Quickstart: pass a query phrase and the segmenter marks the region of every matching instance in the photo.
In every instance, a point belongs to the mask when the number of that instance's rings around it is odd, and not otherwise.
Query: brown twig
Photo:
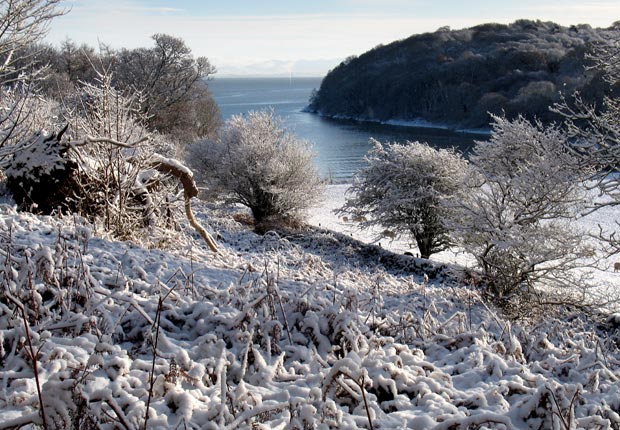
[[[285,311],[283,305],[281,297],[278,291],[274,290],[275,295],[278,300],[279,306],[282,313],[284,322],[284,326],[287,332],[289,342],[289,346],[293,344],[289,325]]]
[[[23,304],[10,294],[7,292],[5,296],[19,308],[23,320],[28,346],[28,353],[31,359],[40,407],[40,413],[42,421],[43,430],[48,430],[48,428],[44,406],[38,368],[38,352],[35,353],[25,310]]]
[[[333,375],[332,380],[336,382],[336,379],[339,374],[344,376],[348,378],[357,385],[360,389],[365,408],[367,415],[370,430],[374,430],[374,425],[373,427],[372,419],[370,414],[370,410],[365,392],[364,383],[365,385],[365,376],[363,373],[359,381],[346,372],[340,369]],[[327,392],[325,391],[323,394],[323,400],[325,400]]]
[[[121,425],[127,430],[132,430],[132,426],[128,422],[123,412],[119,406],[114,399],[110,395],[110,397],[105,399],[106,404],[113,410],[117,417]],[[147,411],[147,417],[148,415],[148,409]],[[146,426],[146,421],[145,424]]]
[[[577,400],[580,393],[578,389],[575,392],[571,400],[567,410],[563,411],[556,396],[554,392],[549,388],[549,392],[557,410],[558,411],[552,411],[552,414],[557,416],[561,423],[563,428],[567,430],[572,428],[573,421],[572,414],[574,410],[576,400]]]
[[[361,379],[362,380],[358,382],[359,387],[360,387],[365,408],[366,411],[369,424],[370,430],[374,430],[374,429],[371,417],[367,400],[364,387],[365,377],[366,376],[362,375]],[[356,382],[358,381],[353,380]]]
[[[151,369],[149,377],[149,387],[147,403],[146,408],[146,412],[144,424],[144,430],[148,430],[147,426],[149,417],[150,405],[153,394],[154,380],[154,374],[155,364],[157,356],[157,349],[159,333],[160,325],[161,313],[163,309],[163,302],[164,298],[160,296],[154,323],[156,328],[155,338],[153,344],[153,357]]]

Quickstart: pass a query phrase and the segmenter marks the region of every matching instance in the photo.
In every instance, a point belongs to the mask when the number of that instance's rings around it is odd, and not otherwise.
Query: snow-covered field
[[[196,234],[182,226],[176,232],[155,232],[141,244],[115,241],[101,236],[78,217],[42,217],[18,212],[9,204],[0,205],[0,255],[2,262],[0,301],[0,429],[41,428],[35,369],[38,373],[47,427],[53,429],[459,429],[620,429],[620,315],[585,314],[567,308],[528,323],[512,324],[482,301],[477,292],[455,282],[445,264],[466,261],[462,255],[447,252],[434,263],[402,255],[409,245],[398,241],[369,245],[369,232],[359,232],[330,212],[343,200],[344,186],[329,187],[325,204],[314,212],[310,222],[317,226],[303,233],[255,235],[249,227],[233,220],[228,210],[203,207],[195,212],[217,237],[222,252],[214,256]],[[615,274],[609,271],[603,276],[613,281]]]

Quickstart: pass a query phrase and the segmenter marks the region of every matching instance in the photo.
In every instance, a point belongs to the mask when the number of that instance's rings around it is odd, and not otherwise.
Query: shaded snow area
[[[620,315],[589,315],[566,309],[529,325],[512,324],[480,300],[478,293],[452,280],[450,268],[363,243],[345,233],[315,227],[304,233],[258,236],[222,209],[197,209],[201,222],[210,227],[222,251],[214,256],[196,234],[187,229],[162,237],[157,250],[102,238],[78,217],[42,217],[16,211],[11,205],[0,205],[0,255],[2,259],[0,302],[0,429],[18,428],[35,429],[41,424],[35,369],[38,373],[47,424],[49,429],[143,429],[148,409],[147,429],[620,429]],[[324,217],[321,228],[341,221]]]

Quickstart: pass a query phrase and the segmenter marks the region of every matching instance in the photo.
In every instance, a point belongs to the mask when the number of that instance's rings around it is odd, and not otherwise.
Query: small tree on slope
[[[428,258],[434,253],[442,251],[451,245],[445,221],[450,216],[451,208],[447,203],[460,192],[462,180],[468,168],[467,163],[461,156],[451,150],[436,150],[423,143],[391,144],[384,145],[373,139],[374,147],[366,157],[368,164],[357,173],[353,184],[348,192],[351,196],[340,211],[366,220],[364,224],[381,226],[395,233],[409,235],[416,241],[422,258]]]
[[[219,142],[205,141],[191,146],[189,150],[189,164],[204,178],[214,181],[219,188],[227,194],[230,202],[243,204],[249,208],[258,224],[271,218],[297,218],[319,198],[322,190],[322,182],[313,163],[312,154],[306,143],[282,128],[279,120],[270,112],[250,112],[245,116],[233,116],[225,124],[220,133]]]
[[[504,299],[518,292],[523,296],[534,292],[533,286],[544,286],[549,291],[556,291],[560,287],[574,287],[583,283],[575,269],[584,267],[584,258],[590,256],[592,251],[584,242],[584,234],[576,230],[571,222],[578,214],[577,210],[584,202],[577,160],[564,146],[565,136],[556,128],[533,124],[520,117],[512,121],[495,116],[491,140],[477,143],[471,161],[475,169],[467,182],[474,192],[467,194],[459,205],[453,227],[463,248],[474,256],[490,293],[497,298]],[[569,295],[562,299],[569,300]]]
[[[605,95],[602,106],[588,105],[577,92],[571,100],[566,100],[553,106],[552,110],[564,116],[568,137],[568,146],[588,176],[587,186],[592,189],[597,189],[601,197],[590,202],[588,210],[593,212],[603,207],[620,205],[620,138],[620,98],[615,92]],[[592,68],[600,70],[605,80],[616,90],[620,87],[620,38],[615,38],[595,46],[594,52],[591,56],[594,64]],[[615,231],[601,231],[598,238],[608,245],[608,254],[620,254],[620,238]],[[620,223],[616,221],[616,227],[620,227]]]

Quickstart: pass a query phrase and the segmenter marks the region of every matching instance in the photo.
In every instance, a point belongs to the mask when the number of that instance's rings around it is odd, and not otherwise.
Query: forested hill
[[[311,97],[309,110],[329,117],[347,117],[366,120],[412,120],[419,119],[460,127],[486,127],[489,121],[489,113],[504,113],[510,118],[522,112],[526,117],[549,121],[555,119],[547,107],[560,99],[561,94],[570,95],[577,89],[587,101],[600,101],[606,85],[598,72],[586,69],[587,58],[586,54],[593,45],[620,33],[620,26],[604,29],[595,29],[587,25],[565,27],[549,22],[519,20],[509,25],[485,24],[466,29],[452,31],[446,27],[431,33],[417,35],[383,46],[379,46],[358,57],[350,57],[326,75],[319,90]]]

